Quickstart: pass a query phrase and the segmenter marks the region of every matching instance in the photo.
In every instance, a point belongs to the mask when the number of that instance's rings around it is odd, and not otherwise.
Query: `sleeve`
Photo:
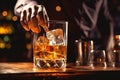
[[[14,11],[15,15],[20,16],[20,14],[24,6],[25,7],[27,5],[31,6],[32,5],[38,4],[36,0],[17,0],[17,3],[15,4]]]
[[[113,21],[112,18],[111,14],[110,13],[107,0],[104,0],[103,5],[104,10],[104,14],[107,20],[111,22]]]
[[[104,39],[104,43],[106,47],[107,52],[108,51],[110,50],[114,47],[114,43],[113,39],[114,41],[113,35],[114,37],[114,22],[109,10],[108,4],[107,0],[103,0],[103,12],[104,18],[102,19],[104,22],[105,24],[106,22],[106,25],[101,23],[103,27],[104,31],[103,29],[104,32],[103,35],[106,37],[102,39]],[[106,34],[107,35],[104,34],[105,32]],[[103,20],[103,19],[104,19],[105,20]],[[107,39],[107,40],[106,41],[106,39]]]

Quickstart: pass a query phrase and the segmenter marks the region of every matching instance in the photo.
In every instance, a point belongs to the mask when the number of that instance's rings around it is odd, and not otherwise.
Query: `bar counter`
[[[31,62],[11,62],[3,63],[4,62],[0,63],[0,80],[106,80],[104,79],[109,80],[107,79],[112,80],[118,80],[116,79],[120,80],[120,68],[116,68],[108,67],[104,69],[105,68],[94,68],[94,69],[88,66],[76,66],[72,63],[68,63],[66,69],[60,69],[62,70],[54,69],[55,70],[49,69],[50,70],[44,69],[34,69],[33,67],[33,63]]]

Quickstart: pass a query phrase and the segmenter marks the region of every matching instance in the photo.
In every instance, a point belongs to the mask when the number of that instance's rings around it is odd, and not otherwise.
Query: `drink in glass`
[[[33,54],[34,60],[34,64],[35,68],[64,68],[66,67],[67,53],[67,40],[68,22],[66,21],[62,21],[53,20],[49,21],[49,30],[46,32],[41,33],[43,34],[39,33],[34,33],[33,44],[33,50],[34,56]]]

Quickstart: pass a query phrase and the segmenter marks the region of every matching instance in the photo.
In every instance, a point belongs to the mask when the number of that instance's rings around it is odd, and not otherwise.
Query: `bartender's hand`
[[[45,7],[43,5],[33,4],[32,2],[27,4],[25,4],[22,8],[21,6],[23,5],[16,6],[19,4],[17,3],[15,8],[16,12],[19,12],[20,20],[21,23],[23,27],[26,31],[30,31],[31,29],[32,32],[39,33],[41,30],[41,28],[42,26],[45,31],[49,30],[48,29],[48,20],[49,20]],[[21,8],[22,9],[19,8],[20,6]]]

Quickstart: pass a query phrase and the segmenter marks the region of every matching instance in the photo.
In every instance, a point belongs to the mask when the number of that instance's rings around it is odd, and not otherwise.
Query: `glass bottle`
[[[113,62],[112,66],[115,67],[120,67],[120,35],[115,35],[114,38],[114,43],[115,43],[112,55],[112,62]]]
[[[115,35],[114,37],[115,47],[114,45],[114,50],[120,50],[120,35]]]

